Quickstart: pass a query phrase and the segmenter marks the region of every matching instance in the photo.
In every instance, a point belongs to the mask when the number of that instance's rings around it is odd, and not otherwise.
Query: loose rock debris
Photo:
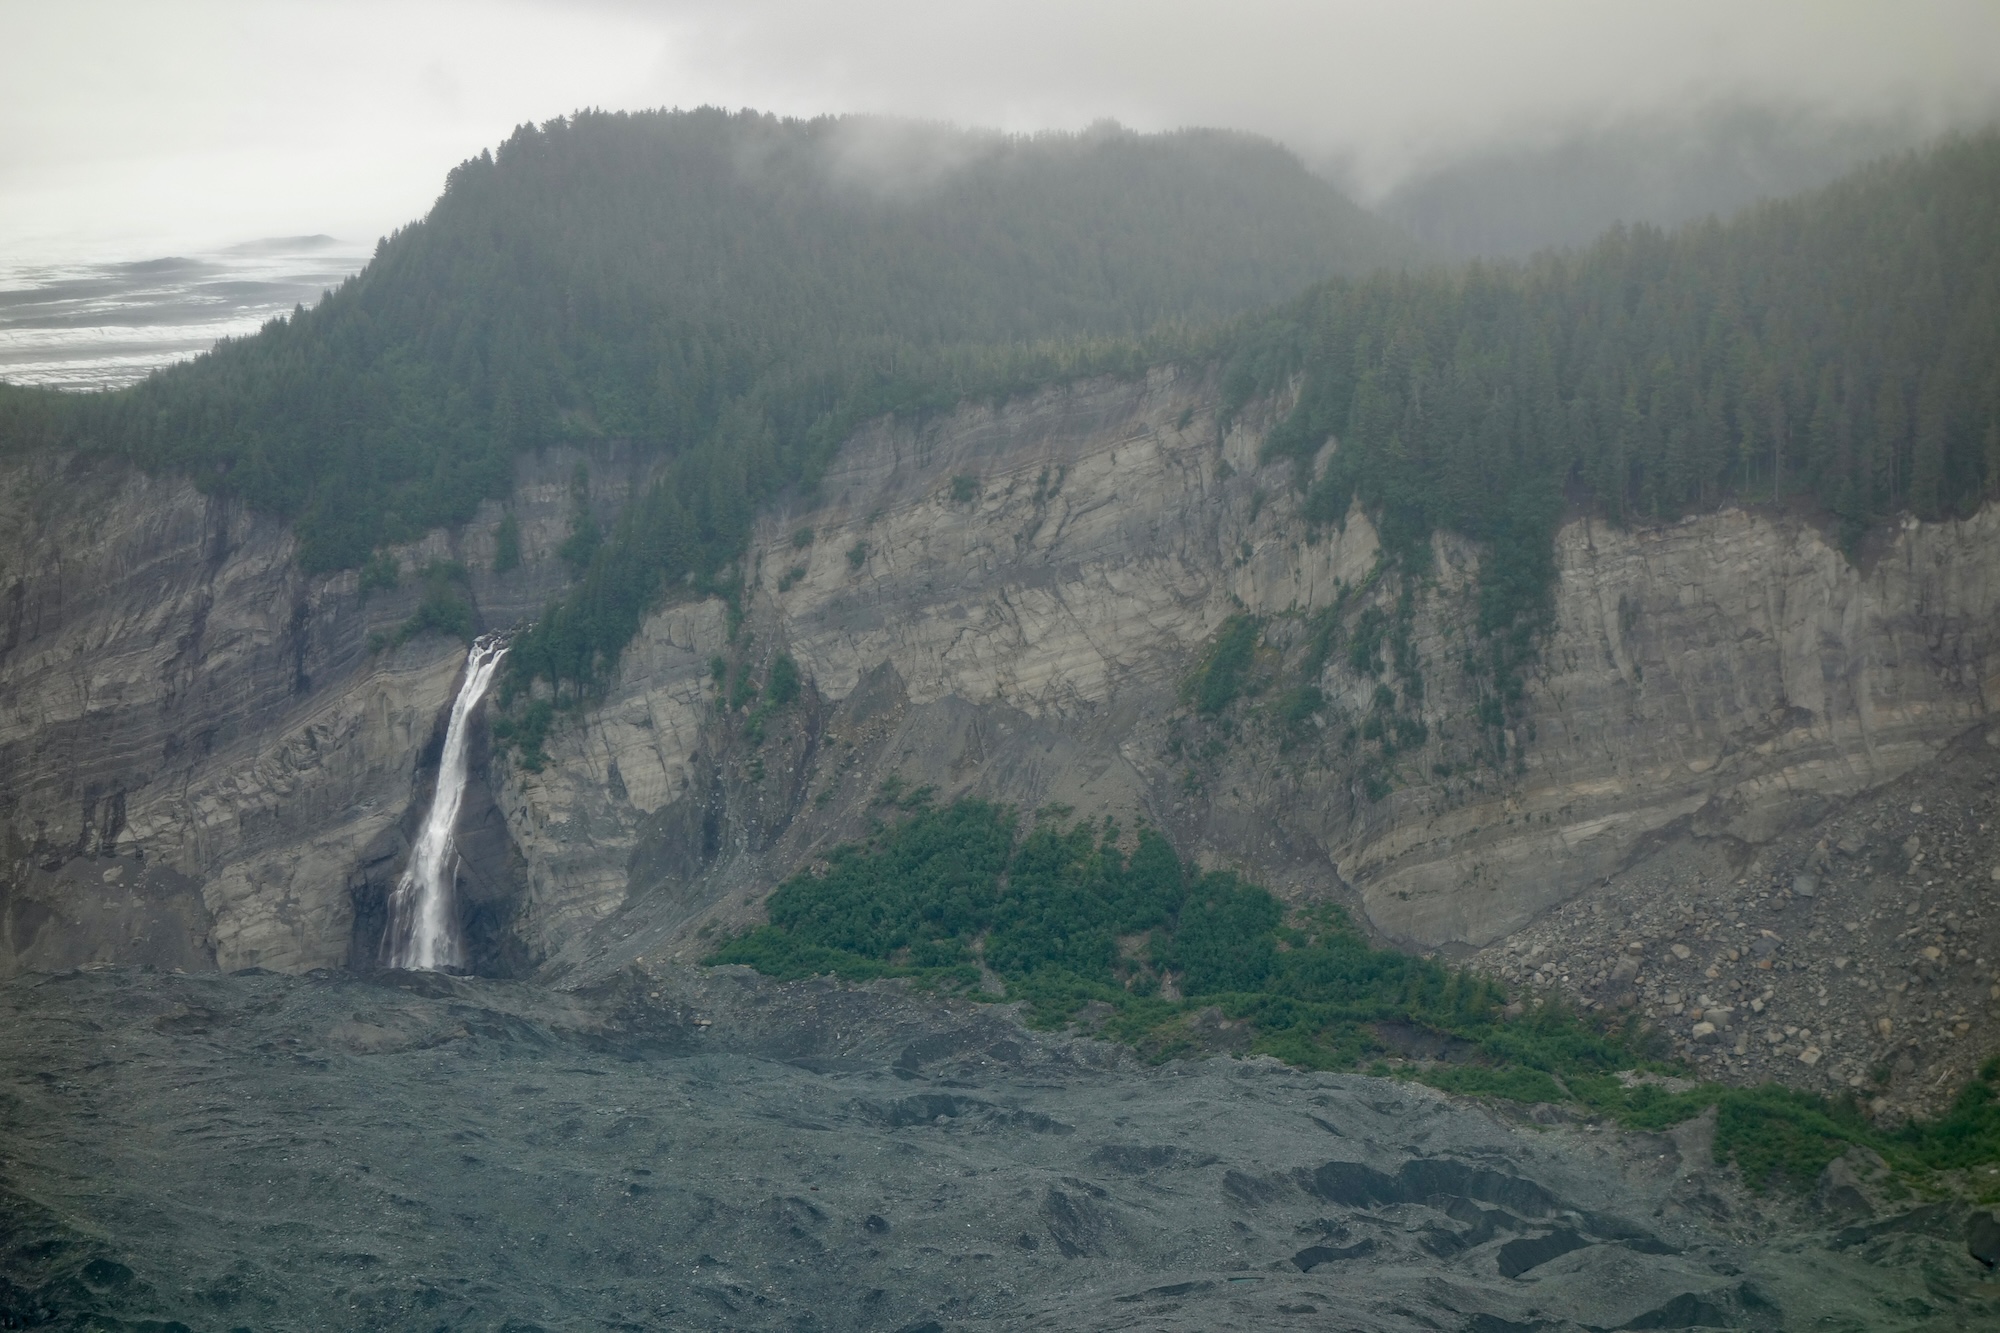
[[[1688,837],[1656,851],[1597,890],[1470,959],[1473,965],[1595,1010],[1634,1010],[1669,1036],[1674,1050],[1710,1078],[1740,1084],[1772,1080],[1830,1095],[1853,1094],[1885,1125],[1938,1114],[2000,1044],[2000,736],[1973,735],[1952,746],[1940,759],[1760,848]]]

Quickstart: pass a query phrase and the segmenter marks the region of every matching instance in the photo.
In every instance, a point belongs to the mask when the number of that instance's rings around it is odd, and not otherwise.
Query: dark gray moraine
[[[1964,1212],[1834,1190],[1823,1204],[1748,1199],[1712,1166],[1701,1122],[1661,1136],[1613,1134],[1551,1114],[1513,1117],[1416,1087],[1221,1058],[1148,1070],[1103,1043],[1026,1033],[1002,1009],[938,1005],[885,989],[774,983],[734,969],[618,979],[584,992],[410,973],[199,976],[109,969],[12,980],[0,997],[0,1327],[251,1329],[1307,1329],[1508,1331],[1709,1327],[1860,1330],[2000,1328],[2000,1287],[1966,1251]]]

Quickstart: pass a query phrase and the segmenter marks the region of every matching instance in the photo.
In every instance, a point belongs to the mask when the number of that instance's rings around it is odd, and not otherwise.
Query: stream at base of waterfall
[[[465,968],[465,949],[458,918],[456,887],[458,867],[454,837],[467,778],[468,740],[472,715],[485,694],[507,649],[499,636],[484,636],[475,641],[467,655],[462,680],[449,718],[432,801],[410,855],[409,861],[390,897],[388,926],[383,945],[383,962],[387,967],[428,971],[459,971]]]

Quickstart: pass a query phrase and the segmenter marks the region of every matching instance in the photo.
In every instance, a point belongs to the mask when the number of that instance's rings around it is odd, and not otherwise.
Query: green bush
[[[1254,616],[1238,613],[1226,619],[1194,674],[1185,685],[1183,692],[1202,714],[1213,715],[1223,712],[1243,691],[1254,659],[1262,623]]]
[[[422,570],[424,597],[418,608],[396,631],[393,642],[400,644],[422,633],[435,632],[470,643],[475,634],[475,616],[465,591],[469,584],[469,573],[463,565],[455,561],[435,560]]]
[[[392,553],[378,550],[360,568],[358,579],[358,591],[364,599],[373,591],[395,589],[400,579],[400,563]]]
[[[1181,973],[1183,993],[1192,998],[1220,993],[1261,991],[1270,977],[1277,958],[1275,931],[1283,914],[1278,903],[1267,891],[1243,884],[1232,872],[1216,872],[1201,876],[1179,905],[1171,945],[1159,961]]]
[[[1006,867],[1013,840],[1013,816],[999,807],[967,800],[943,810],[922,810],[864,846],[838,849],[830,858],[823,876],[795,875],[770,897],[770,925],[812,944],[887,962],[916,942],[956,937],[968,940],[991,923],[1000,874]]]
[[[1717,1120],[1716,1157],[1734,1162],[1752,1189],[1764,1189],[1774,1182],[1801,1186],[1810,1185],[1826,1165],[1852,1145],[1876,1138],[1851,1106],[1845,1110],[1823,1098],[1775,1085],[1746,1088],[1731,1088],[1716,1094]]]
[[[1752,1189],[1805,1185],[1851,1145],[1870,1146],[1909,1172],[1959,1169],[2000,1158],[2000,1058],[1989,1063],[1944,1119],[1887,1135],[1870,1127],[1855,1106],[1780,1087],[1733,1088],[1707,1082],[1670,1093],[1655,1080],[1627,1084],[1618,1071],[1684,1072],[1661,1058],[1662,1039],[1631,1018],[1613,1023],[1553,1002],[1517,1004],[1493,978],[1370,944],[1341,909],[1327,904],[1288,913],[1268,892],[1234,875],[1185,865],[1155,830],[1142,828],[1126,853],[1112,824],[1061,826],[1051,811],[1025,828],[1007,808],[974,799],[936,808],[926,793],[887,783],[882,804],[905,815],[780,885],[769,900],[770,923],[728,941],[705,961],[744,964],[783,979],[830,973],[853,981],[893,976],[978,997],[982,961],[1035,1025],[1061,1026],[1091,1002],[1110,1006],[1101,1032],[1157,1060],[1203,1051],[1193,1018],[1211,1005],[1249,1028],[1253,1049],[1310,1069],[1392,1068],[1381,1057],[1416,1045],[1442,1054],[1403,1062],[1400,1073],[1448,1091],[1520,1102],[1566,1102],[1633,1128],[1660,1130],[1715,1107],[1717,1162],[1734,1163]]]
[[[800,677],[797,663],[789,654],[780,653],[773,660],[767,680],[766,697],[772,707],[784,707],[797,698],[800,690]]]
[[[539,773],[548,762],[544,744],[555,720],[555,707],[549,699],[536,699],[513,711],[495,716],[491,727],[494,737],[505,745],[512,746],[518,753],[522,764],[528,771]]]
[[[796,661],[787,654],[781,653],[774,658],[768,673],[761,701],[746,723],[745,736],[753,745],[761,743],[765,724],[769,717],[795,701],[800,693],[800,678]],[[747,701],[755,687],[748,682],[747,671],[738,681],[738,696],[732,696],[733,706],[742,706],[736,699]]]
[[[495,534],[496,548],[493,569],[494,574],[505,574],[519,567],[522,561],[519,524],[515,515],[510,511],[502,517]]]
[[[1548,1071],[1526,1066],[1465,1065],[1459,1066],[1448,1065],[1438,1069],[1427,1071],[1421,1076],[1423,1082],[1446,1091],[1469,1095],[1484,1095],[1523,1103],[1559,1103],[1569,1100],[1564,1088]]]
[[[558,549],[558,554],[578,575],[587,570],[605,538],[590,501],[587,465],[579,463],[576,467],[571,486],[570,532]]]
[[[2000,1055],[1987,1060],[1975,1079],[1962,1089],[1948,1113],[1937,1121],[1907,1127],[1891,1140],[1886,1152],[1895,1161],[1937,1170],[1955,1170],[2000,1160]]]
[[[1380,675],[1382,671],[1381,648],[1387,634],[1387,615],[1378,607],[1370,606],[1363,610],[1348,638],[1348,664],[1357,674]]]
[[[923,794],[888,789],[884,800],[908,816],[833,854],[819,872],[795,875],[772,893],[769,927],[726,944],[710,961],[769,965],[791,976],[806,958],[837,964],[840,974],[931,976],[981,957],[1039,1022],[1061,1022],[1090,999],[1110,1001],[1127,1036],[1160,1049],[1185,1014],[1211,1003],[1255,1024],[1262,1047],[1324,1067],[1349,1067],[1362,1053],[1382,1049],[1367,1025],[1391,1018],[1413,1018],[1473,1041],[1499,1037],[1503,993],[1490,983],[1424,959],[1372,947],[1337,908],[1319,907],[1286,924],[1284,908],[1268,892],[1226,871],[1206,872],[1184,865],[1156,830],[1140,829],[1127,854],[1111,824],[1062,826],[1051,816],[1022,829],[1011,810],[973,799],[933,808]],[[1550,1017],[1505,1034],[1516,1046],[1593,1069],[1616,1067],[1627,1047],[1600,1033],[1564,1046],[1558,1039],[1580,1020]],[[1157,998],[1169,977],[1182,991],[1180,1001]]]
[[[1325,706],[1326,700],[1323,692],[1317,685],[1305,684],[1288,689],[1278,701],[1274,714],[1286,732],[1301,732],[1311,723],[1312,717]]]

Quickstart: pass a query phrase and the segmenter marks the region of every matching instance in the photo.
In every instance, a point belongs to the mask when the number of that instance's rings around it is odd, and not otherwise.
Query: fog
[[[1493,256],[1520,257],[1548,247],[1585,243],[1616,222],[1646,221],[1666,226],[1710,214],[1726,216],[1759,199],[1781,197],[1827,183],[1866,161],[1923,143],[1938,133],[1939,122],[1912,109],[1864,115],[1724,102],[1564,127],[1558,137],[1527,135],[1468,148],[1454,157],[1419,168],[1373,202],[1378,212],[1410,231],[1433,252],[1445,257]]]
[[[325,232],[359,243],[423,213],[451,164],[503,138],[513,126],[585,107],[752,106],[793,115],[869,111],[1013,131],[1083,127],[1107,117],[1139,130],[1213,124],[1277,136],[1364,200],[1411,203],[1420,182],[1592,146],[1600,164],[1656,157],[1661,137],[1696,145],[1682,154],[1698,178],[1715,128],[1742,107],[1798,128],[1767,136],[1762,157],[1737,175],[1789,187],[1868,151],[1993,114],[2000,8],[1984,0],[1924,4],[1728,3],[1706,0],[1645,7],[1560,0],[1410,0],[1394,5],[1326,0],[1233,0],[1229,3],[861,0],[562,0],[300,3],[277,0],[72,0],[62,5],[0,1],[0,261],[134,258],[270,235]],[[940,171],[951,165],[922,138],[854,144],[854,170]],[[1675,175],[1656,171],[1620,196],[1681,198]]]

